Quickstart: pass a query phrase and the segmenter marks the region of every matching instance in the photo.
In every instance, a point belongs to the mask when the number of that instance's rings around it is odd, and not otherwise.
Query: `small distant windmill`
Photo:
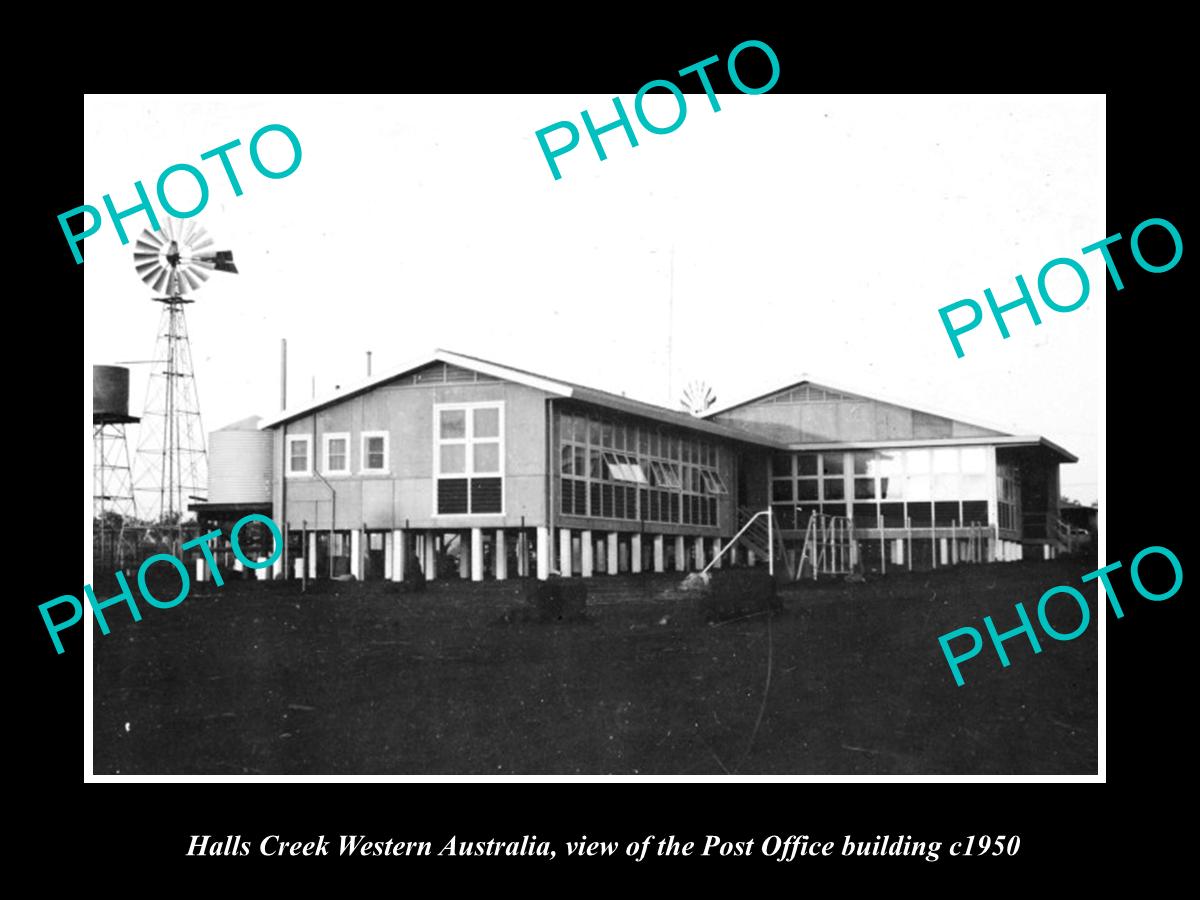
[[[141,472],[137,487],[147,495],[146,507],[157,512],[159,522],[176,522],[185,517],[187,501],[206,489],[205,445],[183,305],[195,302],[183,296],[200,288],[213,270],[237,274],[230,251],[207,250],[214,243],[196,223],[166,220],[158,232],[144,230],[135,244],[134,263],[138,275],[155,293],[166,294],[151,299],[164,304],[142,422],[138,453]]]
[[[685,387],[680,402],[682,408],[694,416],[701,416],[711,408],[717,401],[717,397],[714,391],[708,384],[701,380],[694,380]]]

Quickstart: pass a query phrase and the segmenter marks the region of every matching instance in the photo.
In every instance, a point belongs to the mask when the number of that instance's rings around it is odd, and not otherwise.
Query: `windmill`
[[[205,445],[184,309],[195,300],[184,297],[202,287],[212,271],[237,273],[230,251],[208,250],[214,241],[195,223],[166,219],[158,232],[144,230],[135,243],[134,264],[139,277],[158,295],[151,298],[163,306],[149,381],[138,449],[137,490],[145,495],[138,508],[149,511],[149,519],[168,525],[176,524],[185,516],[188,499],[204,499],[197,494],[206,488]]]
[[[716,403],[717,397],[712,388],[703,381],[699,380],[694,380],[685,387],[680,402],[682,408],[694,416],[701,416]]]

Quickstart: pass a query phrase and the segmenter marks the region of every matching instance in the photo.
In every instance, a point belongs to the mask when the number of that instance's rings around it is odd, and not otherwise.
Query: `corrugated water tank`
[[[271,465],[273,434],[270,430],[258,430],[259,417],[252,417],[232,424],[209,434],[208,455],[209,484],[208,503],[256,503],[270,502]]]

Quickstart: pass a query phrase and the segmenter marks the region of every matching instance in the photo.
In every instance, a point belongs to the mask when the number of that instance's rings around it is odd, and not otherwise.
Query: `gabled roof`
[[[979,428],[994,431],[1000,435],[1012,435],[1011,430],[998,424],[966,419],[959,415],[925,404],[917,405],[895,397],[881,395],[876,390],[866,391],[835,384],[825,380],[817,381],[805,375],[799,381],[767,391],[751,398],[708,411],[704,414],[704,418],[712,418],[743,407],[753,405],[776,395],[790,391],[802,385],[808,385],[827,391],[848,395],[852,398],[884,403],[948,419]]]
[[[365,392],[436,362],[440,362],[479,372],[506,381],[524,385],[558,397],[569,398],[621,412],[648,418],[667,424],[737,441],[776,448],[784,445],[740,429],[674,410],[586,386],[548,377],[525,370],[438,348],[431,355],[352,385],[333,394],[263,420],[259,428],[270,428]]]
[[[763,393],[746,400],[724,406],[705,413],[705,419],[720,416],[741,408],[757,404],[805,385],[852,400],[873,401],[948,420],[992,433],[949,438],[915,438],[899,440],[837,441],[804,441],[803,448],[816,450],[840,448],[861,449],[919,445],[944,446],[988,443],[1000,446],[1029,446],[1041,448],[1057,456],[1064,462],[1077,462],[1078,458],[1058,445],[1039,435],[1017,434],[996,424],[964,419],[960,415],[923,404],[919,406],[897,398],[880,396],[875,390],[868,391],[832,384],[826,380],[816,381],[806,375],[801,380]],[[787,444],[791,449],[797,449],[797,444]]]

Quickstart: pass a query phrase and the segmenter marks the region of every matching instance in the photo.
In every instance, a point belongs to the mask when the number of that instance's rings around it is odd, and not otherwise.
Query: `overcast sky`
[[[279,338],[289,339],[289,404],[322,394],[364,378],[368,349],[378,373],[441,346],[674,407],[685,382],[701,378],[715,388],[721,406],[806,376],[1017,431],[1044,435],[1081,458],[1061,471],[1064,493],[1088,502],[1096,500],[1105,272],[1100,256],[1078,251],[1105,236],[1104,97],[849,97],[718,94],[722,111],[714,113],[703,95],[689,95],[686,121],[671,135],[650,135],[634,120],[640,146],[632,149],[620,129],[602,136],[609,158],[600,163],[584,131],[579,147],[557,159],[564,177],[554,181],[534,135],[538,129],[589,110],[597,126],[614,118],[611,95],[314,97],[87,96],[85,103],[85,202],[101,208],[107,192],[119,210],[136,204],[135,179],[152,195],[160,171],[177,162],[196,164],[208,178],[211,198],[197,220],[235,258],[239,275],[214,274],[187,312],[206,432],[279,406]],[[92,363],[150,359],[160,312],[108,220],[85,244],[86,342]],[[1040,327],[1019,309],[1007,315],[1012,337],[1003,341],[990,319],[963,338],[966,357],[956,358],[936,310],[991,287],[1000,303],[1018,298],[1014,275],[1023,274],[1034,292],[1040,266],[1061,255],[1081,261],[1094,285],[1090,300],[1078,311],[1059,315],[1039,305]],[[247,146],[256,129],[276,122],[292,128],[303,146],[302,163],[287,179],[267,180],[251,165]],[[218,161],[199,154],[237,138],[243,143],[229,155],[245,193],[235,197]],[[265,163],[279,170],[291,159],[286,139],[273,133],[261,145]],[[186,210],[198,196],[186,175],[169,180],[169,199]],[[676,117],[675,101],[666,94],[646,103],[650,120],[664,125]],[[1079,288],[1067,268],[1050,280],[1051,295],[1073,301]],[[131,412],[141,413],[148,367],[133,365]],[[132,238],[147,224],[141,213],[125,221]]]

